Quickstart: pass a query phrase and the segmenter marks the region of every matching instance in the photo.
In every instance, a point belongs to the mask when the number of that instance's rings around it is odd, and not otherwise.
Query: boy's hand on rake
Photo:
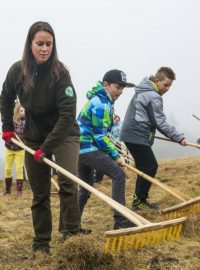
[[[178,143],[181,144],[183,146],[187,146],[187,141],[184,139],[183,139]]]
[[[117,164],[122,167],[125,167],[125,160],[121,155],[116,161]]]

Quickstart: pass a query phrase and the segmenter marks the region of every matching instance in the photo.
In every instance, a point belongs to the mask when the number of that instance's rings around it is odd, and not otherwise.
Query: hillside
[[[73,237],[63,243],[57,230],[59,215],[59,202],[57,194],[52,194],[53,234],[52,235],[52,257],[41,256],[35,260],[24,258],[31,253],[32,231],[31,210],[30,212],[31,198],[31,192],[27,181],[25,186],[25,190],[21,198],[16,198],[14,185],[12,195],[8,196],[0,196],[0,269],[8,270],[15,269],[40,269],[79,270],[88,269],[106,270],[110,269],[135,270],[189,270],[191,269],[200,270],[200,216],[190,218],[185,227],[184,234],[178,241],[166,243],[159,246],[112,255],[106,255],[103,253],[104,241],[103,233],[107,230],[111,230],[113,225],[111,208],[93,196],[88,204],[83,217],[82,222],[83,227],[93,229],[93,234],[89,236]],[[192,197],[200,196],[200,173],[199,169],[200,157],[187,158],[171,160],[167,160],[159,162],[159,170],[157,175],[169,185],[174,187],[178,190]],[[179,201],[158,188],[154,186],[151,190],[150,197],[150,202],[158,202],[160,209],[180,203]],[[128,178],[126,190],[127,202],[127,206],[131,205],[132,192],[135,182],[135,175],[127,171]],[[157,211],[148,211],[139,213],[151,221],[157,221],[161,219]],[[102,184],[94,186],[100,190],[110,195],[110,187],[111,183],[109,179],[105,177]],[[4,189],[0,180],[0,190]]]

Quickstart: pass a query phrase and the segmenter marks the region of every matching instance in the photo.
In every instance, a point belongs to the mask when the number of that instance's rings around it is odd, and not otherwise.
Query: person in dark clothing
[[[30,27],[25,44],[22,60],[13,64],[8,72],[1,95],[1,108],[3,139],[9,143],[14,135],[14,130],[12,118],[14,103],[17,96],[21,104],[25,108],[26,114],[26,123],[24,133],[25,144],[36,151],[33,158],[32,154],[26,153],[25,160],[28,176],[33,194],[32,211],[33,225],[35,234],[32,247],[33,251],[43,251],[49,253],[52,228],[52,221],[50,203],[51,168],[42,161],[43,157],[51,158],[53,153],[56,163],[71,173],[76,175],[77,171],[79,152],[79,129],[76,120],[76,94],[68,71],[63,64],[58,60],[57,53],[55,35],[53,30],[50,24],[46,22],[36,22]],[[58,173],[58,181],[60,189],[59,193],[60,201],[60,210],[59,231],[65,238],[71,235],[85,232],[80,227],[80,213],[78,199],[77,185],[72,181],[62,174]]]
[[[153,145],[156,129],[167,137],[172,139],[174,141],[179,143],[183,146],[188,145],[183,134],[176,130],[174,126],[168,124],[163,110],[163,101],[162,97],[169,89],[175,79],[175,75],[172,69],[167,67],[162,67],[156,72],[155,76],[145,77],[140,84],[135,87],[135,93],[128,107],[122,127],[120,139],[125,142],[128,149],[134,158],[136,166],[136,168],[153,177],[156,175],[158,165],[151,147]],[[156,204],[149,204],[147,200],[149,191],[152,184],[139,175],[136,182],[135,193],[133,196],[132,210],[141,209],[157,208]]]

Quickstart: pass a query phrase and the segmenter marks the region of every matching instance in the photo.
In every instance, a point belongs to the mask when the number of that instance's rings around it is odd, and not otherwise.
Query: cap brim
[[[131,83],[125,83],[121,85],[124,85],[124,87],[129,88],[135,87],[135,84]]]

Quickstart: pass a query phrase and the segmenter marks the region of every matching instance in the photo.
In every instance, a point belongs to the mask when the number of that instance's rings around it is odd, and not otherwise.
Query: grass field
[[[53,225],[52,240],[51,244],[52,250],[52,256],[39,256],[34,261],[31,257],[31,246],[33,233],[30,207],[32,196],[28,182],[26,182],[22,198],[15,195],[15,182],[13,185],[12,194],[8,196],[0,196],[0,269],[37,269],[82,270],[86,269],[109,270],[113,269],[132,270],[200,270],[200,215],[189,218],[189,220],[186,224],[183,235],[178,241],[165,243],[159,246],[151,247],[140,250],[133,250],[114,255],[104,254],[104,232],[113,228],[112,212],[111,208],[98,199],[92,196],[85,210],[82,220],[82,227],[93,229],[93,234],[88,236],[76,236],[72,237],[63,243],[57,229],[59,217],[59,202],[57,194],[52,194],[52,205]],[[192,197],[200,196],[200,157],[168,160],[159,162],[158,176],[166,181],[167,184]],[[179,201],[153,185],[150,194],[149,202],[157,202],[161,209],[177,204]],[[127,171],[126,202],[127,207],[130,207],[135,181],[136,175]],[[159,221],[161,218],[158,211],[139,211],[141,215],[153,222]],[[111,188],[111,180],[105,177],[102,184],[96,184],[96,188],[109,195]],[[3,190],[3,181],[0,181],[0,189]]]

